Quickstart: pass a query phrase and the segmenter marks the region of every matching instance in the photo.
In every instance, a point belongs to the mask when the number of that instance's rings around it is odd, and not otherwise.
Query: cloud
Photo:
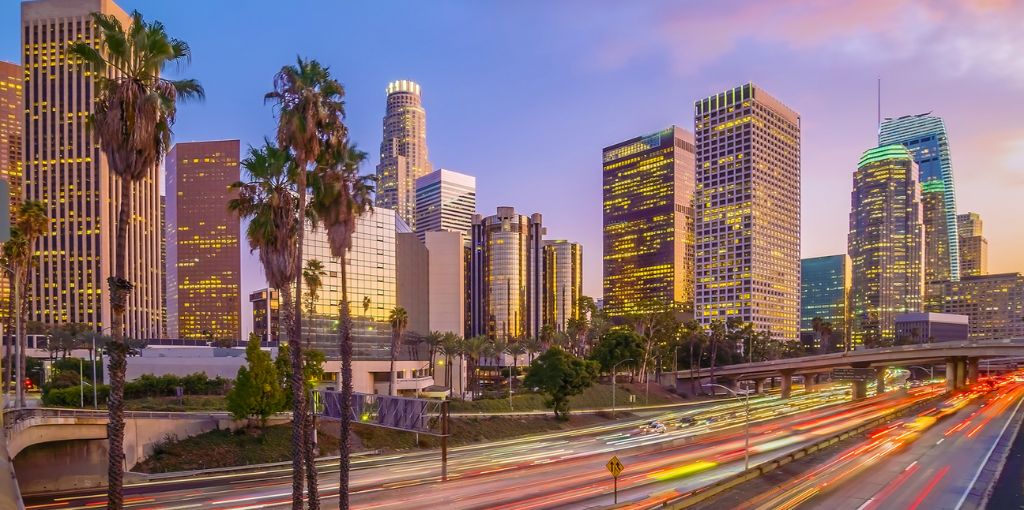
[[[1024,84],[1024,32],[1018,23],[1024,16],[1024,3],[1007,0],[854,0],[850,1],[800,0],[720,1],[685,5],[673,4],[650,11],[643,23],[647,30],[620,32],[607,26],[592,62],[598,67],[607,70],[621,68],[634,59],[655,55],[665,55],[676,74],[691,75],[747,44],[775,46],[784,51],[844,57],[867,64],[901,61],[930,65],[939,72],[954,76],[982,73]]]

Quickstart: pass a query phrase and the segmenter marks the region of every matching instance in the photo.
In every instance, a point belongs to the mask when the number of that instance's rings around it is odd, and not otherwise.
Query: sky
[[[601,295],[601,148],[675,124],[692,131],[694,100],[752,81],[800,113],[802,126],[802,257],[845,252],[852,173],[861,152],[877,144],[877,79],[881,79],[882,117],[931,112],[945,118],[951,147],[958,212],[980,212],[989,244],[990,272],[1024,271],[1024,230],[1020,225],[1020,202],[1024,195],[1024,108],[1018,102],[1024,89],[1024,2],[1009,0],[859,0],[661,1],[627,2],[609,0],[488,2],[474,1],[361,1],[191,0],[161,1],[119,0],[119,5],[165,23],[170,34],[192,45],[192,66],[171,76],[197,78],[206,88],[206,101],[181,107],[175,128],[176,141],[239,138],[244,147],[274,133],[274,112],[261,98],[271,89],[273,73],[299,56],[321,60],[347,89],[347,120],[353,141],[372,155],[363,171],[373,172],[381,136],[387,82],[406,78],[421,83],[432,164],[477,176],[478,212],[491,215],[499,204],[542,215],[549,238],[576,240],[584,245],[584,292],[595,297]],[[0,60],[19,61],[19,3],[3,0],[0,17]],[[265,285],[256,257],[243,245],[243,324],[249,329],[247,293]]]

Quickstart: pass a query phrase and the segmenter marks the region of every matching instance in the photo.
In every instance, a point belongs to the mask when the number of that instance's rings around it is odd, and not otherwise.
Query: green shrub
[[[192,395],[226,395],[230,385],[228,380],[220,377],[211,379],[204,373],[195,373],[182,377],[170,374],[159,376],[145,374],[134,380],[126,383],[125,388],[125,399],[132,399],[176,395],[175,387],[182,387],[185,394]]]
[[[42,401],[45,406],[52,407],[79,407],[84,391],[84,402],[86,407],[93,407],[93,389],[89,386],[80,389],[78,386],[63,388],[50,388],[44,389]],[[109,392],[109,386],[105,385],[101,385],[97,387],[97,394],[100,406],[105,405]]]

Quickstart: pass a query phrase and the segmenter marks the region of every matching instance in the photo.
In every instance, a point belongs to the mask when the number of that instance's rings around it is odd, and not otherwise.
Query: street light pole
[[[615,417],[616,409],[616,383],[617,367],[621,364],[627,361],[636,361],[631,358],[626,358],[628,359],[621,360],[613,365],[612,370],[612,419],[616,418]]]
[[[749,390],[744,392],[745,398],[745,419],[744,424],[745,446],[744,450],[745,456],[744,471],[749,469],[750,436],[749,431],[750,418],[749,405]],[[724,389],[730,393],[735,397],[738,397],[738,393],[734,390],[728,387],[719,384],[711,383],[706,386],[712,386]]]

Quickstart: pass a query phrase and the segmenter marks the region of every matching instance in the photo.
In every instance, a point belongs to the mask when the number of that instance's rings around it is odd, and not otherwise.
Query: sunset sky
[[[118,4],[164,22],[170,34],[192,44],[193,63],[183,75],[199,79],[208,91],[205,103],[183,107],[175,130],[177,141],[240,138],[244,146],[273,133],[273,110],[261,100],[275,72],[298,55],[320,59],[347,88],[348,121],[353,139],[372,156],[364,171],[374,171],[388,80],[411,79],[421,84],[427,116],[430,158],[434,165],[477,176],[479,213],[492,214],[497,205],[509,205],[524,213],[542,212],[549,237],[581,241],[584,246],[586,294],[601,295],[601,147],[675,124],[692,131],[694,100],[752,80],[802,115],[802,253],[805,257],[845,252],[852,172],[862,151],[876,145],[876,79],[882,78],[882,117],[931,112],[947,120],[959,212],[977,211],[983,218],[992,272],[1024,271],[1024,108],[1019,101],[1024,89],[1024,1],[908,1],[674,1],[356,2],[183,0],[154,2],[122,0]],[[18,2],[7,0],[0,10],[0,59],[19,62]],[[244,247],[243,292],[265,285],[255,257]]]

